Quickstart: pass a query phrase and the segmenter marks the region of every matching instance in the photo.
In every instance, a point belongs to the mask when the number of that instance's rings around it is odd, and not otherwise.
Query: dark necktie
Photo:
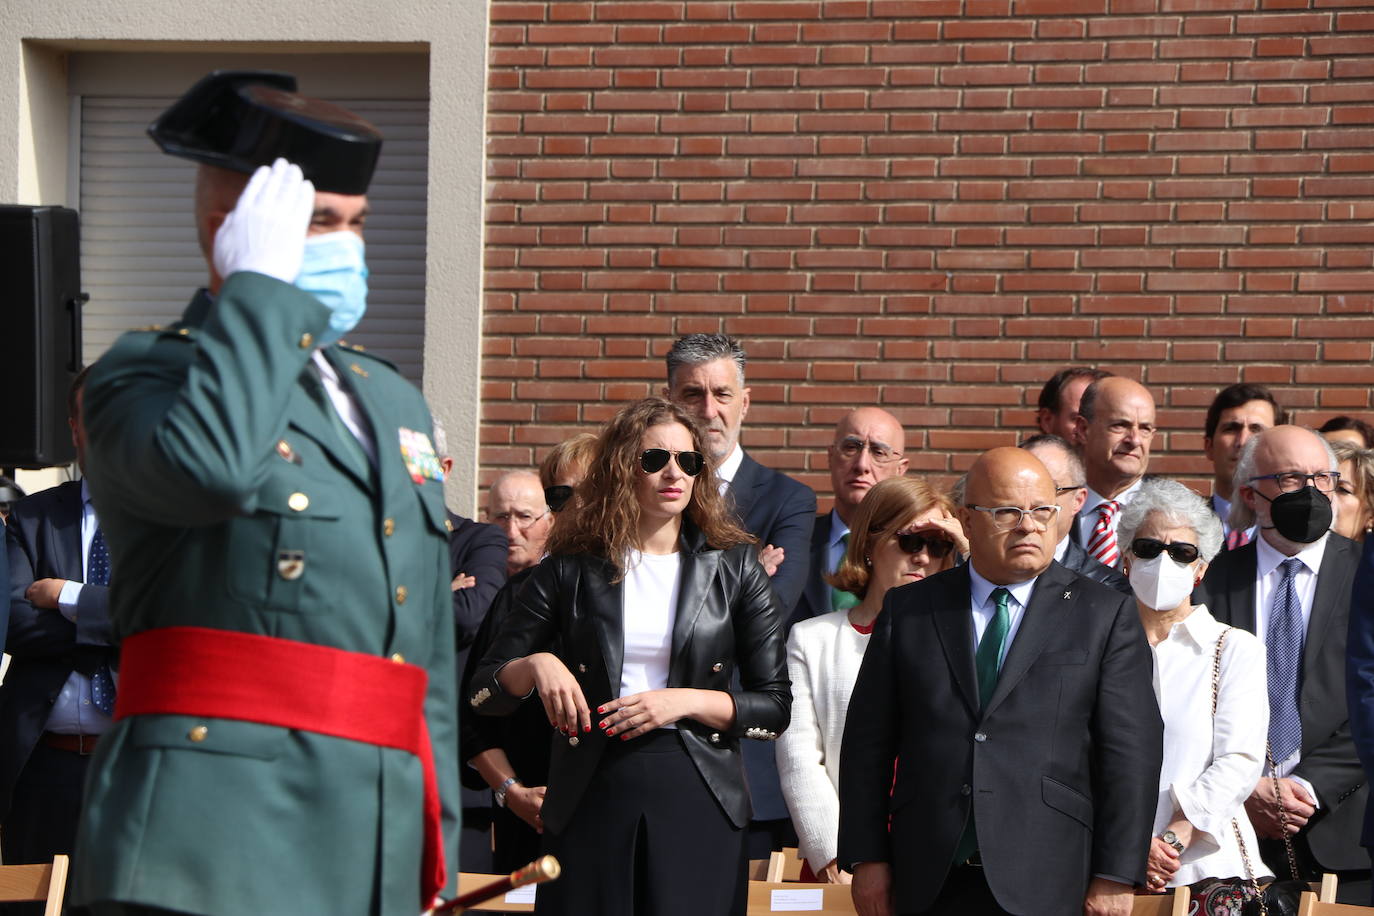
[[[1006,588],[998,587],[991,593],[995,603],[995,613],[985,630],[976,650],[975,661],[981,709],[985,710],[995,688],[999,675],[999,663],[1010,625],[1009,601],[1010,595]],[[962,864],[978,849],[974,817],[971,809],[966,826],[955,853],[954,864]]]
[[[1303,562],[1294,556],[1281,563],[1281,577],[1272,597],[1265,634],[1269,702],[1270,706],[1269,740],[1271,757],[1276,764],[1286,759],[1300,747],[1302,730],[1299,708],[1301,663],[1305,637],[1301,606],[1295,587],[1295,577]]]
[[[860,599],[852,593],[841,589],[830,587],[832,611],[849,610],[859,603]],[[847,553],[850,533],[846,532],[841,539],[842,550],[841,563]]]
[[[108,586],[110,579],[110,556],[102,530],[98,526],[89,548],[87,576],[86,584],[94,586]],[[112,715],[115,701],[115,687],[108,660],[102,662],[91,675],[91,691],[92,703],[105,715]]]

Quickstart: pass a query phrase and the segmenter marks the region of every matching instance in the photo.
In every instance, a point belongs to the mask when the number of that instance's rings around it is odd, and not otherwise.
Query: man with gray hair
[[[1359,843],[1368,789],[1352,738],[1345,691],[1347,630],[1352,584],[1360,556],[1356,544],[1330,530],[1335,516],[1336,461],[1327,442],[1309,429],[1281,424],[1253,435],[1241,451],[1236,470],[1230,520],[1232,531],[1258,524],[1259,536],[1247,544],[1217,555],[1201,583],[1202,598],[1217,620],[1255,633],[1266,645],[1269,712],[1269,764],[1245,805],[1260,840],[1262,858],[1278,877],[1317,881],[1324,872],[1338,873],[1341,902],[1369,901],[1369,861]],[[1285,829],[1291,834],[1297,874],[1293,874],[1283,840]]]
[[[1084,548],[1070,537],[1076,516],[1085,504],[1087,488],[1083,463],[1069,443],[1058,435],[1042,434],[1026,440],[1019,446],[1037,457],[1050,473],[1055,486],[1056,498],[1060,511],[1055,522],[1057,542],[1054,560],[1072,570],[1124,593],[1131,593],[1129,582],[1123,574],[1106,566],[1088,554]]]
[[[765,547],[765,555],[781,553],[780,562],[765,561],[783,616],[782,625],[797,604],[807,580],[811,537],[817,506],[815,495],[808,487],[751,459],[739,444],[742,423],[748,411],[750,390],[745,383],[746,352],[735,339],[719,334],[690,334],[675,341],[666,356],[667,384],[662,394],[692,412],[704,426],[720,491],[730,499],[741,525]],[[748,843],[750,858],[766,858],[770,850],[797,844],[777,773],[774,750],[764,742],[744,742],[743,754],[754,812]]]

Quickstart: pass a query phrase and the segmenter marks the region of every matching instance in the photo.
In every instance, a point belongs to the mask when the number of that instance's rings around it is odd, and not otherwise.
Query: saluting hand
[[[304,178],[299,167],[279,157],[271,167],[263,166],[257,169],[214,237],[213,260],[215,270],[222,279],[242,270],[256,272],[292,284],[300,273],[303,261],[305,241],[314,208],[314,186]]]

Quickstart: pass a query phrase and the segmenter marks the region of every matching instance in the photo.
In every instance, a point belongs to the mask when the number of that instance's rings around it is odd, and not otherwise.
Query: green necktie
[[[996,605],[995,613],[985,630],[976,650],[975,661],[979,687],[980,709],[985,709],[995,688],[999,673],[998,665],[1007,634],[1010,628],[1009,591],[1003,587],[998,587],[991,593]],[[964,864],[978,849],[973,811],[970,810],[964,831],[956,848],[953,861],[955,865]]]
[[[1006,588],[1000,587],[991,592],[996,605],[994,616],[987,626],[978,646],[975,658],[979,688],[980,708],[985,710],[998,680],[1001,655],[1010,626],[1009,600],[1010,594]]]
[[[848,610],[858,604],[860,600],[857,596],[847,591],[830,587],[832,611]],[[840,542],[843,548],[841,562],[847,552],[849,541],[849,535],[847,531],[842,537]]]

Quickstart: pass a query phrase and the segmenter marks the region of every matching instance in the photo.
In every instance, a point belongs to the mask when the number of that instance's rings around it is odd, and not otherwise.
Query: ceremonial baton
[[[435,916],[461,912],[480,903],[497,897],[515,889],[529,885],[547,882],[558,878],[561,872],[561,867],[557,859],[551,855],[546,855],[505,877],[463,894],[449,901],[440,903],[431,911]]]

